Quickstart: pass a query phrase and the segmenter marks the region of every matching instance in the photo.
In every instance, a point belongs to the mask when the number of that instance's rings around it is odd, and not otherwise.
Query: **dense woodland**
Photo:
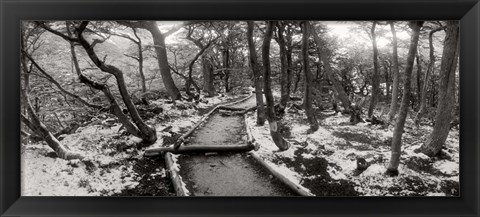
[[[232,102],[253,93],[255,107],[248,111],[256,131],[265,130],[275,146],[267,155],[277,155],[271,162],[279,162],[282,154],[294,150],[296,155],[286,162],[295,163],[302,145],[309,146],[311,138],[317,138],[313,159],[325,159],[323,155],[335,156],[340,154],[317,151],[328,139],[321,136],[328,131],[343,138],[346,145],[361,139],[367,150],[378,149],[376,139],[369,137],[373,131],[388,134],[379,144],[390,154],[381,159],[356,153],[351,162],[356,164],[356,176],[376,164],[381,165],[381,172],[375,175],[393,179],[402,175],[402,165],[453,180],[435,187],[450,195],[458,195],[458,173],[446,175],[433,166],[446,159],[458,168],[459,90],[459,24],[455,21],[378,21],[344,22],[294,21],[196,21],[174,22],[138,21],[32,21],[22,23],[21,54],[21,111],[23,154],[40,161],[42,155],[75,168],[85,168],[87,174],[96,167],[124,171],[112,176],[129,177],[128,173],[138,173],[137,167],[149,168],[148,164],[156,165],[150,158],[143,156],[144,150],[156,145],[163,146],[175,145],[174,151],[186,141],[181,135],[190,129],[200,117],[220,103]],[[155,191],[143,178],[131,179],[144,190],[139,192],[127,191],[122,184],[121,193],[134,195]],[[307,164],[304,157],[301,172],[327,165],[317,163]],[[337,127],[345,127],[351,130],[348,134],[335,134]],[[35,179],[36,172],[23,172],[24,179]],[[111,161],[102,165],[100,155],[108,156]],[[326,195],[358,195],[345,192],[334,192]],[[338,32],[335,26],[348,26],[348,31]],[[82,187],[89,185],[84,177],[77,184]],[[305,131],[297,135],[293,132],[305,125]],[[25,171],[36,162],[32,161],[23,166]],[[120,193],[105,191],[102,196]],[[160,166],[144,173],[155,173]],[[262,139],[257,139],[257,145],[262,146]],[[309,185],[305,178],[299,183]],[[410,147],[416,147],[410,152],[404,151]],[[340,186],[350,186],[340,180]],[[332,122],[333,118],[346,121]],[[169,183],[164,186],[156,187],[168,189]],[[30,150],[44,150],[40,152],[27,152]],[[408,153],[419,158],[409,158]],[[320,190],[311,190],[318,195]],[[189,120],[187,124],[178,120]]]

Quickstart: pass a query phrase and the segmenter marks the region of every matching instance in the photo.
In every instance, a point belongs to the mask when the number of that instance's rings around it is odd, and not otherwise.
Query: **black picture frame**
[[[0,40],[0,169],[0,216],[185,216],[378,216],[479,216],[480,170],[479,134],[480,40],[480,3],[476,0],[285,0],[138,0],[0,0],[1,29]],[[20,197],[20,190],[20,60],[20,20],[71,20],[278,20],[461,20],[460,90],[461,100],[460,143],[461,141],[460,160],[460,197],[283,197]]]

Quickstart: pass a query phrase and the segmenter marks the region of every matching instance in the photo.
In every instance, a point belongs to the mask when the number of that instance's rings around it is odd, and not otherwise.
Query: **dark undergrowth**
[[[175,196],[175,193],[172,182],[168,176],[159,176],[161,175],[154,176],[150,175],[156,173],[161,170],[165,168],[164,160],[160,157],[151,157],[147,158],[145,157],[138,160],[134,165],[133,169],[141,178],[138,185],[134,188],[129,189],[125,189],[120,193],[111,196]]]
[[[360,194],[355,189],[355,185],[353,182],[346,180],[336,180],[331,177],[330,176],[327,170],[328,167],[336,167],[336,165],[327,161],[327,160],[319,155],[312,158],[305,158],[301,156],[306,151],[303,149],[297,149],[294,153],[294,158],[292,159],[283,157],[279,157],[273,160],[274,163],[284,162],[288,168],[293,168],[297,172],[302,175],[301,185],[311,190],[311,192],[317,196],[356,196]]]

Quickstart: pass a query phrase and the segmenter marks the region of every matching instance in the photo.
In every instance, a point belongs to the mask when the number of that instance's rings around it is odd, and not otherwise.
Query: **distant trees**
[[[412,34],[408,51],[407,58],[406,66],[404,75],[403,92],[399,113],[396,122],[391,145],[391,155],[390,162],[387,168],[387,174],[392,175],[398,175],[398,168],[400,161],[401,148],[402,136],[411,96],[411,76],[413,69],[414,62],[417,50],[420,29],[423,25],[423,21],[410,21],[409,25],[412,30]]]
[[[203,24],[199,24],[199,28],[195,28],[201,30],[197,34],[198,36],[195,40],[192,36],[195,29],[194,25],[188,26],[187,39],[191,41],[196,45],[198,49],[200,49],[199,53],[201,57],[201,61],[203,78],[203,82],[202,89],[206,93],[208,97],[213,97],[216,93],[214,82],[214,66],[211,59],[208,54],[210,49],[219,37],[214,37],[212,33],[209,28],[213,25],[211,22],[208,22]],[[193,60],[189,66],[189,77],[192,74],[193,66],[194,61]]]
[[[276,40],[279,46],[280,65],[280,86],[281,96],[279,104],[279,109],[283,112],[285,109],[289,100],[290,96],[292,79],[293,79],[292,60],[292,42],[293,28],[291,23],[283,21],[279,21],[276,23],[277,31],[277,35]]]
[[[133,32],[135,38],[130,37],[129,35],[123,34],[113,34],[120,37],[125,38],[134,43],[137,48],[136,52],[137,54],[138,55],[124,54],[124,55],[128,57],[133,59],[138,62],[138,69],[140,77],[141,89],[142,92],[141,97],[142,102],[146,105],[148,105],[148,101],[146,98],[147,89],[146,84],[146,80],[144,70],[144,57],[143,52],[144,50],[141,39],[137,33],[137,31],[135,28],[131,28]]]
[[[312,35],[313,35],[314,41],[316,45],[319,61],[321,61],[323,65],[327,79],[332,83],[333,88],[336,93],[336,95],[342,104],[344,108],[346,113],[350,113],[351,117],[351,123],[356,124],[362,120],[361,116],[360,111],[357,106],[353,106],[345,90],[345,87],[341,83],[337,77],[337,76],[332,68],[331,64],[332,60],[332,56],[329,51],[325,48],[325,44],[322,41],[319,35],[316,31],[314,27],[309,22],[305,24],[310,26],[309,28]]]
[[[179,29],[182,26],[177,26],[173,28],[167,32],[163,33],[160,30],[156,21],[118,21],[118,23],[132,28],[140,28],[149,31],[152,36],[154,47],[157,57],[159,68],[165,88],[173,101],[177,100],[181,100],[181,96],[180,92],[176,86],[172,77],[169,66],[165,41],[165,38]]]
[[[428,35],[429,45],[429,62],[428,67],[426,73],[424,77],[424,81],[423,86],[421,90],[420,105],[420,107],[414,119],[414,123],[418,126],[427,108],[427,93],[429,85],[430,82],[429,82],[431,74],[434,74],[435,65],[435,61],[436,59],[434,53],[433,39],[433,35],[434,33],[445,29],[445,26],[441,26],[431,30],[430,31]]]
[[[207,96],[211,97],[215,95],[215,90],[213,82],[214,80],[214,72],[213,66],[206,53],[210,50],[212,46],[218,38],[209,33],[204,24],[193,24],[185,27],[187,31],[185,38],[196,46],[195,52],[189,52],[189,53],[194,55],[190,60],[185,55],[180,57],[185,64],[183,71],[186,72],[180,72],[176,65],[177,63],[177,55],[181,52],[187,52],[189,51],[182,51],[183,46],[175,51],[171,50],[175,55],[174,67],[170,67],[174,73],[182,77],[185,81],[185,93],[189,96],[189,100],[193,99],[198,100],[202,90],[207,93]],[[203,77],[203,83],[202,87],[197,84],[193,77],[194,68],[195,64],[200,58],[201,60]],[[191,85],[196,90],[196,94],[191,93]]]
[[[237,67],[244,67],[244,60],[247,60],[243,54],[248,53],[246,52],[245,27],[241,25],[243,23],[219,21],[212,25],[212,31],[214,31],[218,38],[215,44],[214,54],[213,55],[218,67],[215,71],[222,80],[224,92],[227,93],[232,92],[234,79],[238,71]]]

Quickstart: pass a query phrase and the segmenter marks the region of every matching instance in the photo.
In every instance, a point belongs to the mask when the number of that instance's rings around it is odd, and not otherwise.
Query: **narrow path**
[[[181,167],[180,172],[186,185],[192,196],[292,196],[296,195],[293,191],[271,175],[269,172],[256,162],[251,156],[246,153],[204,153],[206,154],[182,155],[177,159]],[[214,113],[205,124],[201,127],[189,138],[189,142],[185,145],[231,145],[246,144],[246,138],[245,125],[243,116],[220,110]],[[255,105],[255,97],[254,96],[243,102],[228,107],[247,109]]]
[[[252,95],[251,97],[246,100],[242,102],[227,106],[230,108],[239,109],[248,109],[256,105],[256,100],[255,95]]]

